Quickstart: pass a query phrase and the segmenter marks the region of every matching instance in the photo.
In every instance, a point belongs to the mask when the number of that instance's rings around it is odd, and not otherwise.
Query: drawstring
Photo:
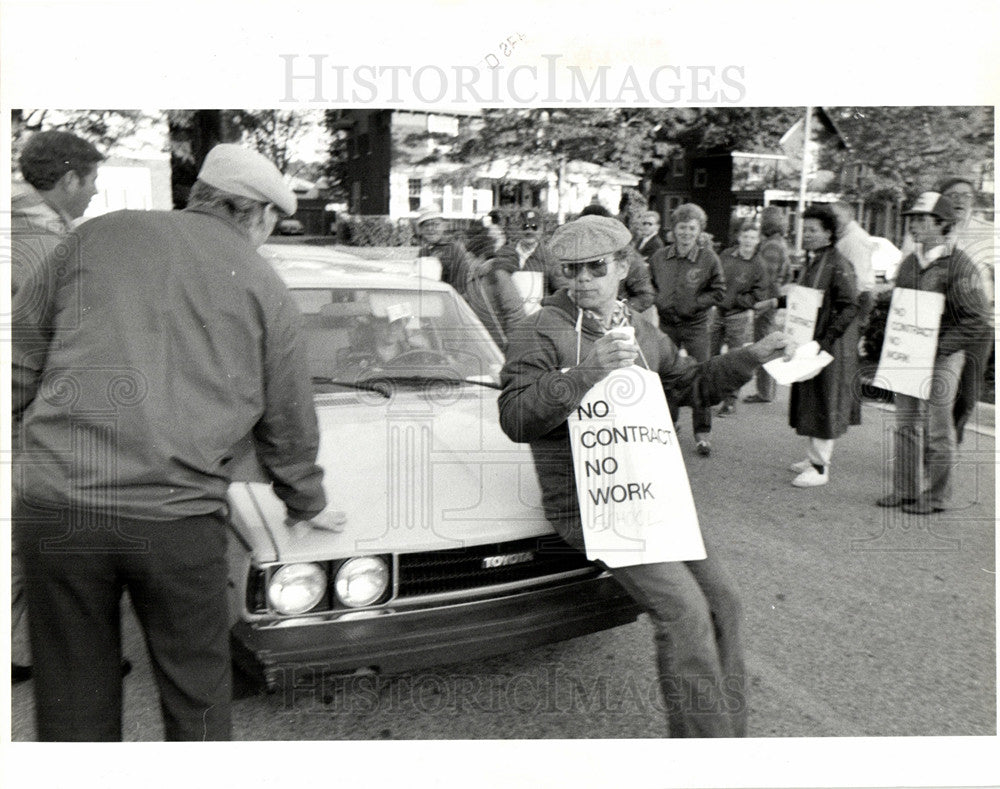
[[[582,331],[583,309],[578,307],[578,313],[575,325],[575,330],[577,338],[576,351],[576,365],[578,366],[581,361]]]
[[[580,365],[582,350],[582,323],[584,315],[582,308],[578,308],[578,313],[574,328],[577,340],[576,347],[576,365]],[[652,370],[638,342],[636,342],[639,355],[646,369]],[[634,326],[630,320],[627,325]]]

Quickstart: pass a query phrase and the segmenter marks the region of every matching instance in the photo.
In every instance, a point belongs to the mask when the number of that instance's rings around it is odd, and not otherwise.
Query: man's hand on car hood
[[[311,530],[317,530],[338,533],[343,532],[346,522],[346,515],[343,511],[333,510],[325,510],[312,518],[307,520],[298,520],[291,518],[286,518],[285,525],[290,528],[295,536],[299,537]]]

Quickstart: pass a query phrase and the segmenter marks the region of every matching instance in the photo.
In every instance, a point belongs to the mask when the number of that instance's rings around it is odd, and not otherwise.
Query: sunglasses
[[[536,230],[540,227],[539,226],[538,224],[526,224],[522,227],[526,230]]]
[[[598,278],[606,276],[608,272],[608,263],[606,258],[601,259],[576,263],[565,263],[561,264],[561,269],[564,276],[569,279],[575,279],[583,269],[585,267],[592,277]]]

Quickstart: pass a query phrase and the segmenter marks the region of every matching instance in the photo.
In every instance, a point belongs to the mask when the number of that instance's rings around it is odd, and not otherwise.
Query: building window
[[[706,168],[696,168],[694,171],[693,187],[698,188],[703,188],[707,186],[708,182],[708,176]]]
[[[667,202],[668,206],[668,210],[672,212],[675,209],[679,207],[682,203],[682,197],[678,196],[669,196]]]
[[[685,175],[685,164],[683,156],[676,156],[672,162],[672,174],[679,177]]]
[[[463,213],[464,195],[464,187],[460,185],[453,185],[451,188],[451,209],[452,213],[460,214]]]
[[[351,214],[361,214],[361,182],[355,181],[351,184],[350,207]]]
[[[421,179],[414,179],[412,178],[408,180],[408,187],[409,209],[412,212],[419,210],[421,204],[420,199],[422,184]]]

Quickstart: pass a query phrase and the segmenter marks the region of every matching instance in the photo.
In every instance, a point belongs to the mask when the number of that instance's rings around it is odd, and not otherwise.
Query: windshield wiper
[[[383,381],[416,384],[428,382],[459,383],[480,386],[497,390],[502,389],[499,384],[491,380],[483,380],[472,377],[463,378],[455,376],[437,375],[396,375],[389,373],[373,373],[368,380],[373,381]]]
[[[319,385],[333,385],[356,390],[377,392],[388,398],[392,395],[386,388],[384,384],[379,384],[379,379],[385,380],[381,375],[378,379],[374,379],[370,381],[363,380],[357,381],[348,381],[340,380],[325,376],[312,376],[312,383]]]

